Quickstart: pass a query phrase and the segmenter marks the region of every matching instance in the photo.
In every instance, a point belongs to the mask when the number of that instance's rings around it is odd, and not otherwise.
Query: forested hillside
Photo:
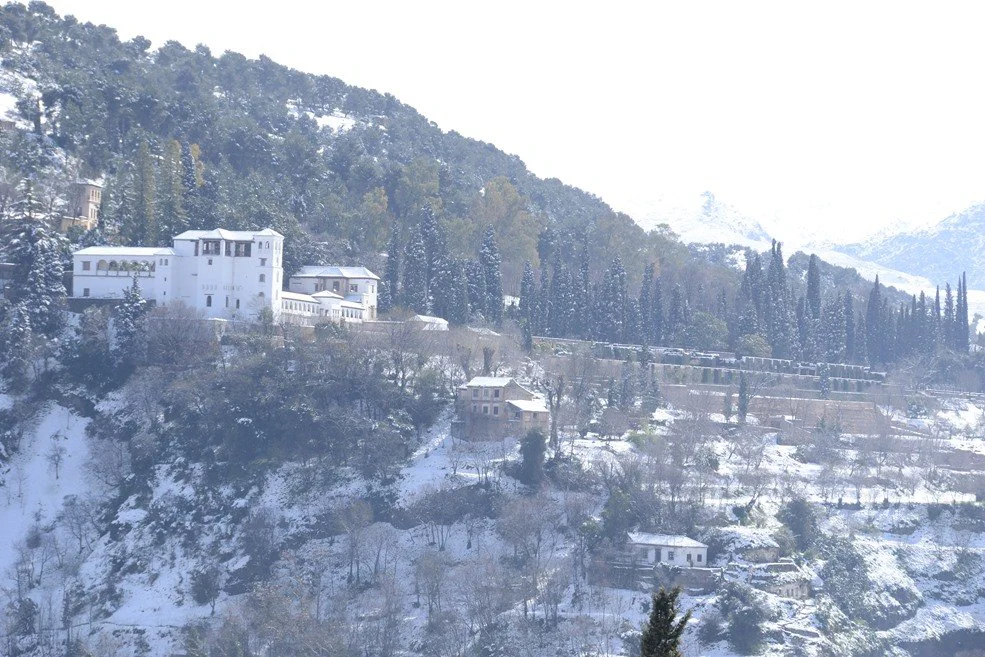
[[[8,215],[27,202],[31,215],[56,216],[63,210],[66,181],[95,177],[105,183],[99,231],[68,235],[73,242],[158,245],[185,228],[272,226],[286,235],[284,265],[288,273],[304,264],[362,264],[383,274],[381,311],[398,307],[445,316],[454,323],[483,319],[500,325],[499,291],[524,297],[515,312],[528,336],[534,334],[741,351],[787,358],[844,359],[881,365],[918,350],[927,355],[968,343],[967,338],[939,325],[955,320],[927,302],[900,307],[898,295],[878,296],[879,309],[871,309],[854,281],[828,276],[823,290],[814,289],[833,309],[822,317],[819,298],[806,296],[806,267],[788,281],[780,247],[761,261],[750,255],[742,281],[734,264],[691,252],[664,228],[647,232],[588,193],[532,175],[518,158],[439,127],[393,97],[349,86],[337,79],[294,71],[262,57],[258,60],[170,42],[155,50],[141,37],[123,43],[111,28],[80,23],[38,2],[0,9],[2,85],[19,121],[3,134]],[[915,342],[897,338],[916,312],[934,329]],[[869,343],[889,340],[872,354],[850,345],[853,326],[863,326]]]

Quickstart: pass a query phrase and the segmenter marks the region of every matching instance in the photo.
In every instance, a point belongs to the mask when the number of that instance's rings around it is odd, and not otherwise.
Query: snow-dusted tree
[[[494,228],[490,225],[486,229],[479,253],[479,259],[484,274],[485,286],[485,313],[490,322],[497,324],[501,322],[503,310],[503,294],[501,264],[501,259]]]
[[[137,277],[134,276],[132,283],[124,292],[122,301],[117,308],[114,320],[115,336],[115,351],[118,362],[125,364],[132,364],[139,359],[139,347],[141,340],[143,317],[149,309],[149,304],[142,296]]]
[[[641,640],[640,657],[682,657],[680,646],[681,637],[691,616],[689,611],[679,616],[678,599],[681,591],[678,587],[668,591],[662,588],[652,596],[650,616],[644,629]]]
[[[399,295],[400,243],[399,230],[395,228],[388,244],[383,278],[380,285],[379,306],[379,312],[388,313],[396,306]]]
[[[428,314],[430,297],[427,276],[427,255],[425,246],[420,230],[412,230],[409,240],[405,248],[404,259],[404,269],[402,285],[402,293],[403,305],[417,313]]]

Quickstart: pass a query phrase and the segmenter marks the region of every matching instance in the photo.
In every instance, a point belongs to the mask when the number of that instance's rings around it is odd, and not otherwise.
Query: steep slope
[[[956,272],[967,271],[969,286],[973,288],[985,287],[985,259],[981,255],[985,250],[985,202],[970,207],[945,219],[932,227],[874,239],[866,242],[834,248],[847,254],[901,271],[925,277],[933,281],[953,280]]]

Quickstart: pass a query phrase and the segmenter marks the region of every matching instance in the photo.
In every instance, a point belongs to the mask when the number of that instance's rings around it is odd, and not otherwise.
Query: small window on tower
[[[259,282],[261,283],[265,282],[265,274],[261,273],[259,276]]]
[[[207,294],[206,299],[206,307],[211,307],[212,305],[212,296]]]

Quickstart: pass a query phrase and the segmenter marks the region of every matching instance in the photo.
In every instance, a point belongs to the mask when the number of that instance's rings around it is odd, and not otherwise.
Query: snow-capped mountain
[[[873,238],[861,243],[832,247],[838,251],[898,270],[925,277],[935,282],[952,281],[963,271],[967,272],[969,286],[973,288],[985,286],[985,230],[985,203],[978,203],[930,227]]]
[[[757,221],[718,199],[713,193],[706,191],[700,195],[700,202],[697,207],[652,209],[648,212],[637,213],[643,218],[638,222],[645,228],[649,229],[664,222],[687,243],[714,243],[735,244],[761,250],[769,248],[772,238],[765,228]]]

